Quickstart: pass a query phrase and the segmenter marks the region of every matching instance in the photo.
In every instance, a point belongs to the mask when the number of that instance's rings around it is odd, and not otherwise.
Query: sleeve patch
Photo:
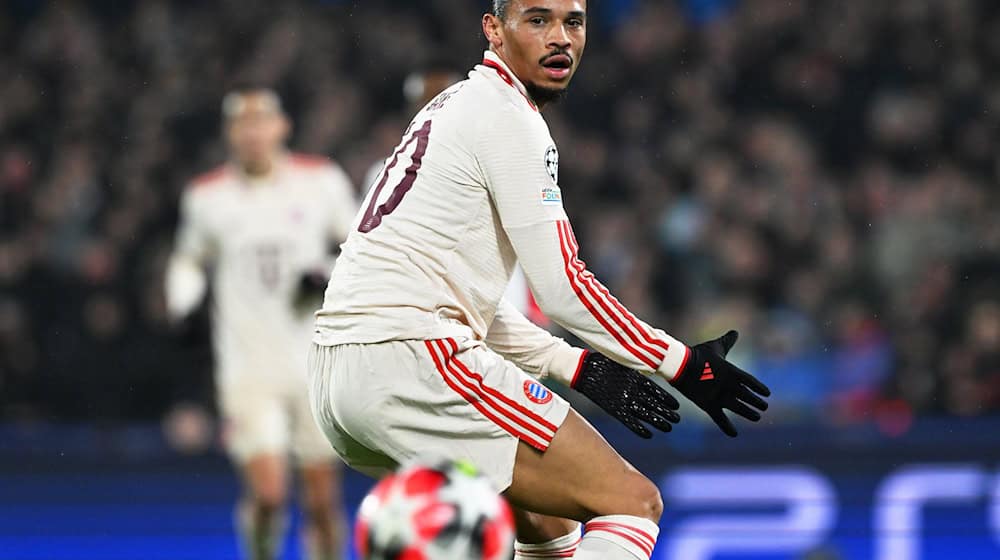
[[[544,157],[544,163],[547,173],[554,183],[558,184],[559,156],[557,148],[553,145],[547,148]]]
[[[552,187],[544,187],[541,191],[541,205],[562,205],[561,193],[561,189],[556,186]]]

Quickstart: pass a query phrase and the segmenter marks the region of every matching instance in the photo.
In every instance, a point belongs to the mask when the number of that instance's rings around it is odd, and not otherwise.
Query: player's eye
[[[537,26],[540,25],[544,25],[545,21],[543,17],[538,16],[537,16],[530,18],[529,23],[530,23]]]
[[[575,28],[581,28],[585,25],[584,24],[583,20],[574,18],[569,20],[568,23],[569,26]]]

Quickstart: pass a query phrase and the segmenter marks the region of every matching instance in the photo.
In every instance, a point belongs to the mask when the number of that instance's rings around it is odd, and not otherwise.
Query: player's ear
[[[293,127],[292,123],[288,116],[282,113],[280,124],[280,135],[282,143],[286,142],[292,133]]]
[[[484,34],[492,50],[497,50],[501,48],[503,44],[501,29],[503,23],[494,14],[488,13],[483,15],[482,25]]]
[[[222,123],[221,130],[224,138],[229,146],[232,147],[235,143],[235,127],[233,119],[225,118]]]

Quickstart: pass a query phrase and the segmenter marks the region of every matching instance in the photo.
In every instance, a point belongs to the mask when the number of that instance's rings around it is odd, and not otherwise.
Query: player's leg
[[[514,507],[513,511],[517,538],[515,545],[515,551],[514,560],[552,560],[570,558],[576,552],[580,539],[580,523],[576,521],[539,514]]]
[[[283,456],[275,454],[258,454],[247,460],[243,467],[243,475],[245,492],[237,513],[243,545],[244,553],[253,560],[271,560],[278,557],[282,540],[286,529],[286,507],[288,482],[286,461]]]
[[[288,448],[288,420],[278,397],[272,392],[261,390],[248,382],[241,385],[224,385],[219,388],[220,406],[225,422],[224,442],[227,450],[240,472],[243,489],[243,495],[236,509],[236,523],[244,556],[256,560],[269,560],[278,557],[286,527],[286,505],[289,488],[286,455]]]
[[[586,532],[573,558],[618,560],[635,558],[648,559],[658,534],[657,523],[662,511],[662,502],[657,487],[621,457],[590,424],[571,409],[544,453],[519,441],[512,483],[504,494],[516,507],[543,514],[586,522]]]
[[[304,535],[307,553],[306,560],[335,560],[341,558],[341,554],[346,524],[341,510],[341,468],[331,461],[307,464],[301,468],[302,494],[302,508],[304,515]]]
[[[292,450],[300,466],[302,495],[303,533],[307,560],[332,560],[342,558],[343,537],[346,532],[341,495],[342,464],[313,417],[307,389],[304,385],[297,385],[291,389],[294,396],[290,405],[293,423]]]

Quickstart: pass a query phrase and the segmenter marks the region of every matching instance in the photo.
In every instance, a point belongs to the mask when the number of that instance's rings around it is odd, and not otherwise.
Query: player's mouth
[[[555,80],[564,80],[569,76],[572,69],[573,63],[572,59],[569,55],[563,54],[554,54],[542,60],[542,66],[546,75]]]

